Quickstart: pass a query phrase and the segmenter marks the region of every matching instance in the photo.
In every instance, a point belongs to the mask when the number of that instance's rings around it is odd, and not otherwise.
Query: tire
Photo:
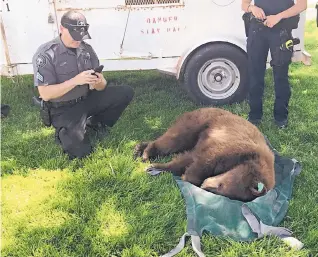
[[[209,105],[223,105],[241,101],[245,99],[247,88],[247,56],[243,51],[234,46],[224,43],[217,43],[204,46],[195,52],[187,63],[184,72],[183,81],[183,85],[188,93],[192,100],[198,104]]]

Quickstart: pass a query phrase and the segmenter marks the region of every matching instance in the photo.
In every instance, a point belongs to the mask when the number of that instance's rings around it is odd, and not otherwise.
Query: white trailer
[[[247,80],[246,38],[241,8],[241,0],[2,0],[1,17],[1,75],[11,76],[29,74],[33,73],[31,59],[39,45],[59,35],[60,17],[68,10],[75,9],[84,13],[90,26],[90,32],[92,39],[87,41],[96,51],[100,59],[101,64],[105,66],[104,71],[133,70],[144,70],[155,69],[172,75],[181,80],[186,90],[195,101],[208,104],[223,104],[241,100],[245,95]],[[300,44],[295,47],[294,61],[302,61],[307,54],[304,48],[305,11],[301,16],[298,29],[293,31],[294,37],[300,38]]]

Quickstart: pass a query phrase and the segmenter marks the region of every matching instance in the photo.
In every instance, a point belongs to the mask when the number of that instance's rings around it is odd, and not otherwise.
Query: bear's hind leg
[[[176,156],[173,160],[167,163],[154,163],[146,170],[149,171],[152,169],[158,169],[170,172],[177,176],[180,176],[185,172],[186,168],[186,167],[190,166],[193,161],[192,155],[191,152],[186,152]]]

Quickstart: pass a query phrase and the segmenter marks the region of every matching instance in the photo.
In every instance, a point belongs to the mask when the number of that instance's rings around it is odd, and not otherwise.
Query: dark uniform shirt
[[[255,5],[259,7],[264,11],[266,16],[273,15],[275,15],[279,13],[288,9],[294,5],[294,1],[292,0],[255,0]]]
[[[58,37],[40,46],[33,57],[34,81],[35,87],[43,85],[48,86],[62,83],[73,78],[78,74],[86,70],[93,69],[99,66],[99,60],[94,50],[89,44],[82,42],[77,50],[68,48],[65,46],[59,37]],[[88,93],[89,89],[88,85],[78,85],[61,97],[49,101],[56,102],[67,101],[79,98],[79,97],[84,96]]]

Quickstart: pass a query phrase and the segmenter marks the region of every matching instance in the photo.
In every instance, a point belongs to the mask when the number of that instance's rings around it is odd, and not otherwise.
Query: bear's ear
[[[267,193],[267,189],[263,183],[262,182],[258,182],[256,186],[252,186],[249,188],[251,191],[253,195],[257,196],[261,196],[266,194]]]

